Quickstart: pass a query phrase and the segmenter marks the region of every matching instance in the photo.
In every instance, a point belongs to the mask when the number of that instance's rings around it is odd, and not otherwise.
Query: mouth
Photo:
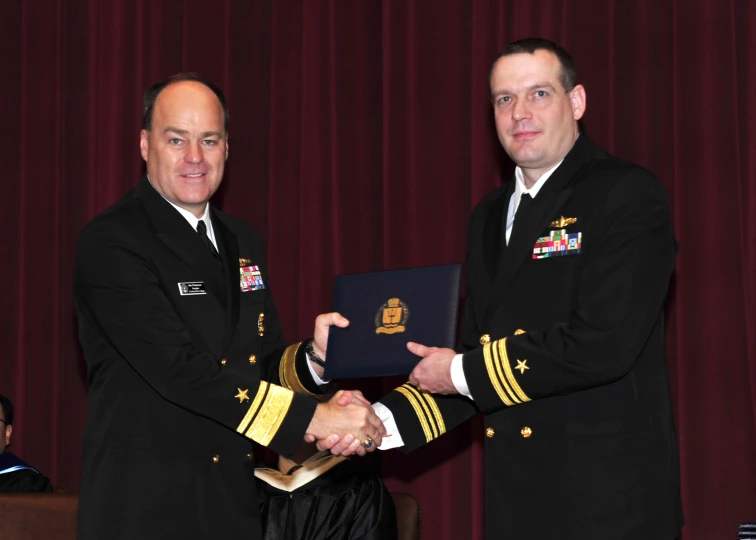
[[[196,179],[203,178],[208,173],[194,173],[190,174],[182,174],[178,175],[180,176],[187,179]]]
[[[520,131],[512,134],[513,138],[518,141],[525,141],[530,140],[537,136],[540,133],[537,131]]]

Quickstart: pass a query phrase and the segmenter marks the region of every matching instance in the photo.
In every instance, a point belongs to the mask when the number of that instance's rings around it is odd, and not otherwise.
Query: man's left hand
[[[409,382],[424,391],[439,394],[458,394],[451,378],[451,363],[456,353],[450,349],[442,349],[434,347],[429,347],[411,342],[407,346],[411,352],[423,358],[415,367],[409,377]]]
[[[326,358],[328,337],[330,326],[334,325],[338,327],[343,328],[349,325],[349,321],[338,313],[333,312],[322,314],[316,318],[313,337],[313,349],[324,361]]]

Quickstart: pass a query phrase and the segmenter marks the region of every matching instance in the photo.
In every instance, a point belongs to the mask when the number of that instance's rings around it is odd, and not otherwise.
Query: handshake
[[[346,456],[353,454],[364,455],[380,446],[383,438],[387,435],[385,426],[361,392],[354,390],[337,392],[329,401],[318,404],[316,411],[307,429],[304,440],[311,443],[317,441],[318,450],[330,450],[332,454],[340,454]],[[410,351],[421,358],[409,377],[409,382],[420,390],[441,394],[457,394],[451,378],[450,369],[455,352],[450,349],[441,349],[410,342],[406,345]],[[316,319],[312,346],[316,354],[321,358],[325,358],[329,331],[331,326],[346,327],[350,322],[338,313],[320,314]],[[319,377],[323,377],[323,367],[313,365],[313,369]]]
[[[334,454],[340,454],[346,456],[354,454],[361,455],[374,451],[381,443],[383,438],[386,434],[386,430],[381,420],[374,412],[369,401],[357,390],[347,391],[340,390],[331,399],[326,402],[318,404],[314,415],[306,431],[305,442],[316,442],[319,450],[329,450]]]

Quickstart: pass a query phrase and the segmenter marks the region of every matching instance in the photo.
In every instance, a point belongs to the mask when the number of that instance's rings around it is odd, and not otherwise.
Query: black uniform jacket
[[[485,416],[486,537],[523,539],[675,539],[681,525],[678,454],[665,358],[663,310],[676,253],[668,199],[662,186],[647,170],[618,160],[603,152],[582,134],[570,152],[540,190],[527,214],[517,217],[508,247],[505,242],[504,226],[514,179],[487,196],[474,210],[469,227],[468,293],[461,346],[464,371],[474,402],[462,396],[430,396],[406,383],[381,401],[391,408],[408,451],[434,439],[480,410]],[[563,239],[572,240],[572,249],[542,257],[541,248]]]
[[[183,538],[261,538],[252,453],[252,441],[289,456],[301,441],[317,404],[308,394],[320,392],[307,369],[304,351],[297,345],[285,346],[268,284],[268,271],[259,237],[248,224],[211,208],[211,217],[222,263],[222,268],[187,221],[156,192],[145,176],[136,188],[86,227],[79,239],[76,264],[75,302],[80,338],[88,371],[88,408],[84,441],[79,513],[79,539]],[[244,271],[263,280],[256,290],[243,291],[239,281]]]

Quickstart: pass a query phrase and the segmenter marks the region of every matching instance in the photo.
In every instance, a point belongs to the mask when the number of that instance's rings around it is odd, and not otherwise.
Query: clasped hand
[[[382,437],[386,435],[386,431],[380,419],[373,413],[369,403],[359,391],[340,391],[326,404],[320,405],[329,407],[321,411],[328,419],[331,411],[351,408],[365,416],[370,426],[377,429],[378,437],[365,430],[364,434],[372,438],[374,445],[367,451],[360,443],[364,441],[359,434],[356,438],[350,429],[341,432],[334,430],[324,437],[314,431],[325,428],[327,431],[327,425],[318,424],[316,428],[308,431],[305,440],[309,442],[317,441],[318,450],[330,450],[333,454],[350,455],[354,453],[362,456],[368,451],[372,451],[381,444]],[[409,376],[409,382],[422,390],[434,393],[447,394],[457,393],[451,378],[451,363],[455,354],[454,350],[429,347],[411,342],[407,345],[410,352],[423,357]],[[369,408],[371,413],[366,415],[365,411],[359,411],[360,407]]]
[[[386,434],[386,430],[381,421],[375,413],[369,403],[360,392],[356,391],[339,391],[327,402],[318,404],[315,413],[306,432],[305,441],[310,442],[318,441],[317,445],[320,450],[329,449],[335,454],[349,455],[353,454],[364,455],[369,451],[374,451],[381,443],[383,438]],[[365,441],[372,441],[372,444],[364,445]]]

